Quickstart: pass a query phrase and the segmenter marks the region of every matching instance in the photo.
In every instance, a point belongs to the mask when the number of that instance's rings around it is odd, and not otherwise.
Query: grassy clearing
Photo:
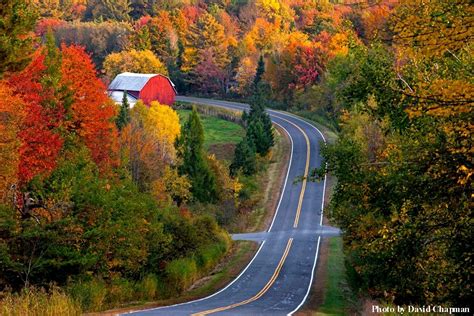
[[[329,251],[327,263],[327,280],[323,303],[319,307],[317,311],[317,315],[344,315],[347,306],[346,291],[348,287],[345,276],[344,257],[342,246],[342,237],[334,237],[329,239]]]
[[[204,145],[207,150],[211,145],[222,144],[238,144],[245,135],[245,130],[239,125],[235,123],[211,116],[204,115],[200,114],[201,120],[203,125],[204,131],[205,140]],[[190,110],[178,110],[181,122],[187,121],[187,118],[191,112]]]

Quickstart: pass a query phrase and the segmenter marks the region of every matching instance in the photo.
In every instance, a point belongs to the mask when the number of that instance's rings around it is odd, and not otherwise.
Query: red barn
[[[169,78],[160,74],[145,74],[124,72],[118,75],[115,78],[108,87],[109,95],[118,102],[122,101],[119,95],[121,91],[123,97],[124,90],[129,95],[136,99],[141,99],[145,104],[149,105],[151,101],[157,101],[162,104],[166,104],[171,106],[174,102],[177,92],[173,83]]]

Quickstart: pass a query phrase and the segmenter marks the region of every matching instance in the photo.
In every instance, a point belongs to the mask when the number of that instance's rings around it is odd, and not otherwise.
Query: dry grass
[[[17,294],[6,293],[0,301],[0,314],[4,316],[66,316],[81,315],[82,311],[79,303],[75,301],[58,288],[53,288],[49,293],[42,289],[28,288]]]

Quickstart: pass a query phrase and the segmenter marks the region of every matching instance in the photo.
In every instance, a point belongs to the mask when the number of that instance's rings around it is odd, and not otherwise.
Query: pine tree
[[[255,148],[253,142],[247,136],[235,147],[234,158],[232,163],[230,166],[230,172],[232,176],[235,176],[240,169],[246,175],[250,175],[256,172],[256,157]]]
[[[265,71],[265,65],[263,57],[261,54],[257,65],[256,72],[254,80],[254,88],[256,92],[257,90],[260,82],[261,82],[263,75]]]
[[[272,146],[274,145],[274,141],[272,123],[268,113],[265,112],[265,102],[264,98],[261,94],[257,93],[254,97],[252,104],[251,103],[249,114],[245,113],[242,117],[246,123],[247,127],[247,137],[254,142],[255,147],[257,153],[263,156],[267,154]]]
[[[127,91],[125,90],[123,94],[122,105],[121,103],[119,114],[116,119],[116,125],[119,130],[122,130],[130,121],[130,108],[127,96]]]
[[[217,200],[217,191],[216,178],[209,167],[203,146],[204,140],[204,131],[198,113],[194,107],[189,117],[183,128],[181,135],[177,140],[176,144],[177,150],[177,156],[183,161],[178,169],[181,175],[187,175],[191,182],[191,191],[194,198],[201,202],[213,202]]]

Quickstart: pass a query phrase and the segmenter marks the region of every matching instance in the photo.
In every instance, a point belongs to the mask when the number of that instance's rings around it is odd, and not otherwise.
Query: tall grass
[[[61,290],[57,288],[52,288],[52,290],[48,292],[42,289],[31,288],[27,288],[18,293],[13,294],[7,293],[0,300],[0,314],[4,316],[68,316],[81,315],[82,311],[80,304]]]
[[[151,301],[161,297],[164,292],[164,285],[155,274],[149,274],[138,281],[133,281],[123,278],[115,278],[106,283],[104,280],[94,279],[90,281],[73,283],[68,287],[67,292],[72,298],[80,304],[85,311],[99,311],[119,306],[133,302],[142,301]]]
[[[198,276],[198,272],[196,264],[193,258],[180,258],[169,262],[165,270],[170,286],[178,293],[180,293],[191,286],[192,283],[197,280]]]
[[[170,261],[167,265],[165,271],[168,283],[172,287],[167,289],[177,293],[180,293],[189,288],[194,282],[208,273],[213,268],[214,268],[219,261],[227,252],[230,247],[231,243],[229,239],[223,237],[220,242],[215,243],[204,247],[198,250],[193,257],[180,258]]]
[[[96,311],[100,310],[104,307],[106,299],[107,291],[106,285],[104,281],[96,279],[86,282],[80,281],[69,286],[67,290],[68,294],[72,296],[75,300],[79,302],[83,309],[87,311]]]

